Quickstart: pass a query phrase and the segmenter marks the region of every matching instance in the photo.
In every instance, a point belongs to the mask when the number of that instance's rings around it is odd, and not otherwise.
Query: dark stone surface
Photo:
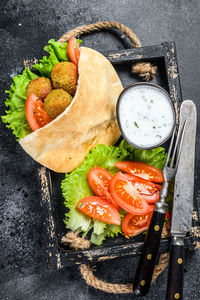
[[[0,59],[1,65],[0,73],[1,79],[1,99],[0,114],[2,115],[5,108],[3,102],[6,97],[3,89],[8,89],[11,82],[11,77],[21,72],[23,68],[22,62],[24,58],[42,57],[43,53],[42,48],[50,38],[58,38],[65,32],[79,25],[105,20],[118,21],[127,25],[139,36],[143,45],[159,44],[164,41],[175,40],[177,48],[183,99],[193,99],[200,111],[198,78],[200,71],[200,43],[199,39],[200,27],[200,21],[199,14],[200,4],[199,0],[165,1],[158,0],[118,1],[98,1],[58,1],[48,1],[14,0],[14,1],[0,1],[0,31],[1,53]],[[56,271],[47,270],[45,251],[46,247],[43,229],[43,217],[40,207],[40,184],[37,172],[38,164],[25,154],[10,131],[0,122],[0,160],[1,164],[0,199],[0,299],[105,299],[133,299],[130,295],[123,296],[109,295],[87,286],[81,277],[77,267]],[[137,259],[121,259],[113,261],[98,263],[96,267],[96,273],[99,278],[113,282],[122,283],[131,282],[134,275]],[[200,298],[199,276],[200,270],[200,251],[186,252],[185,279],[184,289],[185,299],[192,299],[196,300]],[[85,45],[100,50],[122,49],[125,45],[130,47],[129,42],[124,43],[117,36],[105,31],[87,36],[83,38]],[[165,299],[167,271],[165,271],[153,285],[149,294],[145,299]],[[199,154],[200,138],[198,133],[197,141],[196,180],[195,195],[199,203],[200,197],[199,168]]]

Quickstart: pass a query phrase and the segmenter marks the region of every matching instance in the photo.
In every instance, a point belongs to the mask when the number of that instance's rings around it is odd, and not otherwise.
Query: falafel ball
[[[77,86],[78,73],[77,66],[74,64],[70,62],[60,62],[56,64],[55,64],[51,72],[51,78],[53,85],[55,89],[60,88],[61,88],[69,93],[73,96],[74,96]]]
[[[30,81],[28,85],[27,84],[25,93],[27,98],[31,93],[33,93],[42,100],[44,100],[48,94],[52,91],[52,85],[50,79],[43,77],[39,77]]]
[[[63,112],[73,99],[71,95],[67,92],[62,89],[53,89],[44,100],[44,107],[49,116],[53,119]]]

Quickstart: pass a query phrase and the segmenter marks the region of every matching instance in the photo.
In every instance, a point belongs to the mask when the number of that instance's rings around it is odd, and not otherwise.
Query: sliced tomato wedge
[[[110,191],[110,182],[112,178],[112,175],[106,170],[100,167],[94,167],[94,168],[90,170],[87,176],[87,180],[91,188],[95,195],[100,197],[106,200],[110,203],[111,203],[119,210],[120,208],[115,202],[111,196]]]
[[[69,58],[71,62],[78,66],[79,56],[80,58],[80,52],[79,43],[78,43],[76,38],[75,37],[71,37],[68,42],[68,47],[67,49]]]
[[[149,213],[144,215],[136,215],[129,213],[124,217],[122,224],[122,230],[127,238],[131,236],[135,236],[138,235],[148,229],[152,215],[153,211]]]
[[[171,217],[168,211],[166,210],[165,220],[169,220]]]
[[[80,200],[76,206],[80,211],[89,216],[95,219],[111,224],[120,225],[121,223],[121,219],[119,214],[116,208],[105,200],[99,197],[95,196],[90,196]]]
[[[150,211],[151,212],[153,212],[155,208],[155,206],[156,205],[153,204],[149,205]]]
[[[113,177],[110,183],[110,189],[111,195],[115,202],[122,208],[128,212],[129,212],[136,215],[144,215],[148,213],[149,213],[149,206],[146,200],[142,199],[142,198],[139,193],[135,187],[132,183],[129,177],[133,177],[132,176],[127,174],[122,174],[121,172],[117,172]]]
[[[52,121],[52,120],[44,109],[44,105],[43,103],[34,93],[30,94],[26,100],[25,105],[25,112],[27,120],[32,130],[34,131],[44,126],[50,122]]]
[[[124,174],[127,178],[132,184],[139,194],[142,199],[147,201],[150,204],[154,203],[159,200],[159,198],[161,187],[160,185],[143,179],[135,176],[134,175]]]
[[[136,176],[152,182],[161,183],[165,182],[164,181],[163,175],[161,171],[158,169],[152,166],[145,163],[134,161],[122,161],[114,164],[116,167],[123,171]]]

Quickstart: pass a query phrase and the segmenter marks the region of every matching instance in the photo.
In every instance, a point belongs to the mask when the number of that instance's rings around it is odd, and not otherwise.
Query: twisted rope
[[[87,284],[97,289],[99,289],[103,291],[108,293],[123,294],[132,293],[133,291],[133,285],[131,284],[115,284],[106,282],[97,278],[93,273],[92,269],[88,265],[82,264],[80,267],[80,271]],[[168,264],[169,257],[168,253],[165,253],[160,256],[160,260],[159,263],[155,268],[152,280],[153,283],[157,277],[161,274]]]
[[[141,47],[141,43],[139,39],[136,35],[131,29],[124,25],[120,23],[116,22],[97,22],[97,23],[80,26],[73,29],[62,36],[61,37],[59,40],[59,42],[64,43],[64,42],[69,40],[72,37],[76,37],[80,35],[90,33],[96,31],[100,31],[104,29],[111,29],[115,28],[119,30],[125,34],[131,41],[133,47]]]
[[[131,29],[124,25],[118,22],[97,22],[97,23],[80,26],[73,29],[62,36],[60,37],[59,42],[63,43],[67,41],[72,37],[76,37],[80,35],[90,33],[95,31],[99,31],[105,29],[112,29],[114,28],[119,30],[125,34],[130,40],[134,48],[141,47],[141,43],[139,39],[136,35]],[[148,62],[137,62],[132,68],[132,72],[137,74],[143,79],[148,81],[151,79],[153,79],[156,73],[157,69],[157,67],[152,65]]]
[[[61,243],[67,244],[71,245],[69,246],[75,250],[82,249],[82,250],[87,249],[90,247],[90,241],[79,237],[77,233],[73,232],[69,232],[61,239]]]
[[[137,62],[136,64],[132,66],[132,73],[135,73],[139,75],[143,79],[148,81],[154,78],[157,71],[157,67],[152,65],[151,63],[147,62]]]

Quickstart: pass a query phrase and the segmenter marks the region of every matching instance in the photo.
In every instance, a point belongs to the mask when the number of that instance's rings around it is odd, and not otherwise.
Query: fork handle
[[[152,278],[155,264],[159,247],[162,230],[165,218],[165,211],[163,208],[163,212],[154,210],[149,227],[144,243],[143,249],[140,258],[137,268],[133,283],[133,293],[139,296],[143,296],[147,294],[150,288]]]

